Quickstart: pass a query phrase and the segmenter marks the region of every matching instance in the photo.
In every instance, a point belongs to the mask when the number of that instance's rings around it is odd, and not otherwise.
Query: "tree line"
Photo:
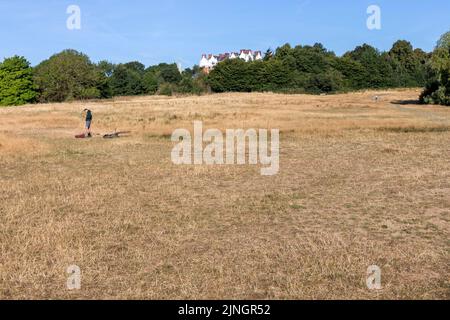
[[[381,52],[369,45],[365,44],[356,48],[340,57],[329,51],[320,44],[316,44],[312,46],[298,46],[293,48],[288,44],[278,48],[274,54],[270,50],[266,53],[264,61],[256,61],[252,63],[245,63],[240,60],[229,60],[218,65],[210,74],[209,81],[213,91],[219,92],[234,91],[248,92],[253,91],[274,91],[315,94],[375,88],[420,87],[425,85],[427,64],[431,56],[420,49],[414,49],[408,41],[397,41],[389,52]]]
[[[180,72],[176,64],[168,64],[164,63],[146,68],[144,64],[136,61],[120,64],[114,64],[107,61],[92,63],[88,56],[75,50],[66,50],[54,55],[33,68],[24,57],[15,56],[4,60],[0,65],[0,105],[18,105],[37,102],[41,103],[91,99],[101,99],[119,96],[150,95],[156,94],[171,95],[175,93],[188,94],[201,94],[207,90],[205,76],[198,67]]]
[[[72,50],[66,50],[53,56],[34,67],[23,57],[15,56],[4,60],[0,65],[0,105],[18,105],[37,102],[60,102],[73,100],[110,98],[114,96],[192,94],[202,94],[208,92],[257,92],[307,93],[316,94],[342,92],[366,89],[414,87],[425,87],[424,91],[420,98],[423,103],[450,105],[450,32],[443,35],[432,53],[427,53],[420,49],[416,49],[406,40],[397,41],[388,52],[382,52],[367,44],[359,46],[340,57],[320,44],[291,47],[288,43],[273,52],[269,49],[266,53],[263,61],[245,62],[239,59],[227,60],[220,63],[207,75],[197,66],[180,72],[176,64],[163,63],[148,67],[137,61],[120,64],[115,64],[105,61],[94,63],[85,54]]]

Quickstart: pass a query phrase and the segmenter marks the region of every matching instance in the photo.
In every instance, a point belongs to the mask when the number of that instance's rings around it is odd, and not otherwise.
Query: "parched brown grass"
[[[60,298],[65,299],[218,299],[449,299],[450,293],[450,108],[416,105],[419,90],[402,90],[326,96],[260,94],[228,94],[197,97],[142,97],[93,102],[39,105],[0,109],[0,299]],[[277,128],[281,130],[281,160],[279,175],[271,177],[261,177],[258,166],[174,166],[170,159],[172,131],[177,128],[192,128],[194,120],[202,120],[207,128]],[[86,106],[94,111],[94,131],[98,134],[119,130],[131,130],[131,136],[115,140],[105,140],[96,135],[92,140],[75,140],[73,136],[82,131],[81,112]],[[369,291],[366,286],[366,270],[372,264],[382,268],[382,291]],[[67,267],[76,264],[82,269],[82,290],[67,291]]]
[[[45,150],[45,146],[40,142],[33,139],[28,138],[18,137],[10,133],[8,134],[0,134],[0,154],[3,156],[9,155],[10,156],[15,156],[23,154],[30,154],[42,152]]]

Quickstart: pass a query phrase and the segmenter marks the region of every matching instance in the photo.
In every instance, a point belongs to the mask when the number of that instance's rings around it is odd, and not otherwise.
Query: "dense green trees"
[[[245,64],[241,61],[227,61],[220,64],[211,72],[208,80],[214,92],[239,91],[268,91],[291,92],[326,93],[341,91],[375,88],[404,87],[412,87],[423,86],[426,71],[424,66],[430,57],[421,50],[414,50],[409,42],[399,40],[389,52],[381,52],[367,44],[360,46],[340,57],[329,51],[320,44],[316,44],[312,46],[298,46],[294,48],[287,44],[277,49],[274,54],[269,50],[264,60]]]
[[[393,68],[393,85],[397,87],[410,87],[419,85],[422,86],[425,84],[425,65],[428,59],[428,57],[426,53],[419,49],[414,50],[411,44],[406,41],[397,41],[389,52],[389,57],[391,60],[391,64]]]
[[[345,53],[344,58],[348,58],[360,65],[359,72],[356,74],[358,79],[351,79],[351,82],[356,86],[347,89],[379,88],[394,87],[393,78],[394,74],[392,64],[390,64],[388,53],[381,53],[381,52],[369,45],[365,44],[357,47],[355,50]],[[354,76],[350,74],[350,79]]]
[[[201,94],[207,92],[240,92],[267,91],[293,93],[330,93],[364,89],[402,87],[427,87],[420,100],[426,103],[450,104],[450,32],[442,37],[433,53],[428,54],[403,40],[397,41],[388,52],[381,52],[366,43],[340,57],[320,44],[293,47],[287,44],[273,51],[269,49],[262,61],[256,61],[247,63],[239,59],[227,60],[218,64],[208,76],[197,66],[180,72],[176,64],[163,64],[147,67],[136,61],[116,65],[105,60],[95,64],[85,55],[73,50],[66,50],[49,58],[32,69],[24,58],[18,57],[7,59],[0,65],[0,105],[16,105],[35,101],[46,102],[57,102],[78,99],[107,98],[115,96],[126,96],[150,94],[170,95],[175,94]]]
[[[432,55],[431,59],[427,65],[427,81],[425,89],[421,96],[421,102],[429,104],[437,104],[450,105],[450,32],[446,32],[440,39]]]
[[[208,87],[206,83],[206,75],[199,70],[198,67],[195,67],[196,70],[190,70],[192,69],[185,70],[182,74],[182,79],[179,84],[176,88],[175,92],[186,94],[195,94],[199,95],[208,91]]]
[[[189,86],[193,86],[193,74],[191,74],[189,81],[183,77],[176,64],[167,64],[163,63],[146,69],[144,65],[139,62],[133,61],[125,64],[113,65],[103,62],[99,66],[108,76],[108,83],[113,96],[127,96],[147,94],[154,94],[158,93],[163,94],[170,95],[176,92],[197,93],[194,89],[187,91]]]
[[[24,57],[14,56],[14,57],[5,59],[0,65],[0,105],[4,106],[13,105],[19,105],[34,102],[37,95],[35,84],[34,86],[32,75],[33,71],[28,61]]]
[[[145,71],[145,83],[149,94],[158,93],[164,95],[171,95],[178,91],[178,85],[183,79],[182,75],[178,69],[177,64],[171,64],[161,63],[161,64],[147,68]]]
[[[147,92],[146,91],[143,81],[144,74],[145,70],[145,66],[138,62],[131,62],[124,64],[120,64],[114,67],[112,74],[108,80],[111,91],[113,96],[124,96],[141,95]]]
[[[251,80],[251,76],[248,72],[250,64],[245,63],[243,60],[237,59],[227,60],[221,63],[214,69],[209,77],[209,83],[211,87],[214,92],[221,92],[232,91],[237,92],[250,91],[249,84]]]
[[[38,65],[35,69],[34,79],[39,91],[39,102],[60,102],[69,100],[82,99],[102,98],[107,96],[107,79],[97,66],[93,64],[87,56],[74,50],[65,50]]]
[[[42,102],[58,102],[77,99],[106,98],[117,96],[129,96],[149,94],[160,94],[171,95],[175,93],[194,94],[200,94],[206,91],[205,77],[199,68],[189,69],[181,74],[176,64],[161,64],[147,68],[142,63],[135,61],[116,65],[107,61],[101,61],[97,64],[92,63],[86,55],[73,50],[65,50],[38,65],[35,69],[34,81],[38,89],[38,99]]]

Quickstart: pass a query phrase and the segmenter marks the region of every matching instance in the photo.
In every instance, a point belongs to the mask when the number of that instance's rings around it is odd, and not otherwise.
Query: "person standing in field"
[[[85,109],[83,113],[84,115],[85,113],[85,122],[86,136],[88,137],[92,137],[91,131],[91,127],[93,118],[92,111],[88,109]]]

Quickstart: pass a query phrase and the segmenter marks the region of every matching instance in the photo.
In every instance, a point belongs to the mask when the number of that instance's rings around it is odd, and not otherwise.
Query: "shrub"
[[[172,96],[175,92],[173,85],[169,83],[163,83],[159,88],[158,93],[159,95],[168,96]]]

